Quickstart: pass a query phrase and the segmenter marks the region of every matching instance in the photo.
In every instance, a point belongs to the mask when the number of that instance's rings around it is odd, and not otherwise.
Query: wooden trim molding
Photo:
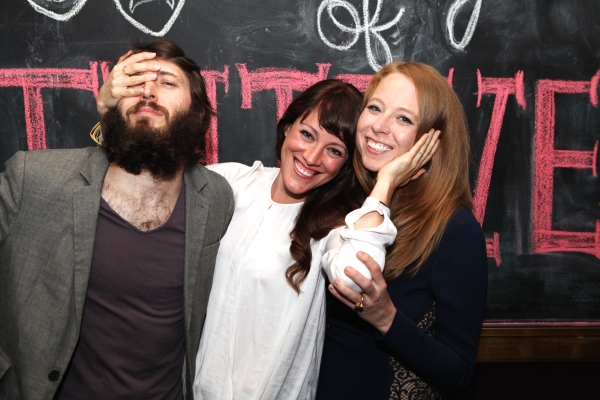
[[[571,326],[551,324],[547,325],[541,324],[514,324],[519,326],[501,326],[505,324],[496,324],[484,323],[479,346],[477,361],[481,363],[514,362],[585,362],[600,361],[600,324],[587,324]]]

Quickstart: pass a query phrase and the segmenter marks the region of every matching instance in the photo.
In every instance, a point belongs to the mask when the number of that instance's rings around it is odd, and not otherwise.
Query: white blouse
[[[298,295],[286,281],[285,270],[294,263],[289,251],[291,242],[290,235],[297,215],[303,203],[279,204],[271,200],[271,187],[280,169],[264,167],[258,160],[252,167],[234,163],[212,165],[208,168],[224,176],[232,187],[235,200],[235,211],[227,232],[221,241],[216,261],[215,271],[205,324],[196,361],[196,374],[194,382],[194,399],[312,399],[315,395],[323,342],[325,317],[324,302],[325,297],[324,278],[320,267],[322,259],[328,260],[332,268],[326,268],[331,277],[348,265],[360,269],[354,254],[345,255],[340,251],[343,243],[351,254],[357,247],[380,259],[385,257],[385,246],[394,240],[396,231],[388,217],[380,227],[353,232],[352,227],[341,227],[333,231],[325,238],[311,243],[312,257],[311,269]],[[370,205],[347,215],[356,220],[369,211],[381,209]],[[343,231],[351,237],[345,242],[339,234]],[[365,240],[372,242],[365,246]]]

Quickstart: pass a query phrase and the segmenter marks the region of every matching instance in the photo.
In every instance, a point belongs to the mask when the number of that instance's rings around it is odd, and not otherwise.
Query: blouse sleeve
[[[260,161],[255,161],[252,166],[248,166],[240,163],[231,162],[206,165],[206,168],[212,171],[217,173],[222,176],[231,184],[235,183],[238,180],[258,170],[264,170],[265,168]]]
[[[344,267],[351,266],[370,280],[371,276],[365,265],[357,259],[356,252],[362,251],[370,255],[383,269],[385,261],[386,246],[392,244],[398,232],[390,219],[390,210],[375,198],[368,197],[361,208],[353,211],[346,216],[346,225],[336,229],[331,232],[324,243],[324,255],[322,259],[322,265],[331,283],[335,278],[341,278],[345,285],[359,292],[363,292],[344,272]],[[385,218],[382,224],[373,228],[355,230],[354,225],[362,216],[373,211],[377,212]]]
[[[395,318],[388,332],[380,338],[408,368],[435,386],[448,393],[455,393],[465,388],[470,381],[474,372],[478,344],[483,320],[487,290],[487,260],[485,242],[480,226],[471,213],[463,209],[460,217],[451,222],[445,232],[438,248],[428,262],[433,263],[429,279],[431,292],[435,302],[435,335],[429,336],[398,308]]]

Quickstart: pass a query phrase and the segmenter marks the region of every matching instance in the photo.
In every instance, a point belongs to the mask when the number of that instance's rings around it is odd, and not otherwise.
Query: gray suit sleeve
[[[0,173],[0,246],[3,244],[10,231],[11,226],[17,217],[19,212],[23,190],[24,180],[25,152],[18,152],[5,163],[5,172]]]

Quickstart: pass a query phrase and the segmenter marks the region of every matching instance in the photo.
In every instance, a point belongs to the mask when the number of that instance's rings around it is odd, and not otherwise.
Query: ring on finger
[[[364,299],[362,295],[360,301],[356,302],[355,305],[354,309],[355,311],[360,313],[360,312],[364,311],[364,306],[363,301]]]

